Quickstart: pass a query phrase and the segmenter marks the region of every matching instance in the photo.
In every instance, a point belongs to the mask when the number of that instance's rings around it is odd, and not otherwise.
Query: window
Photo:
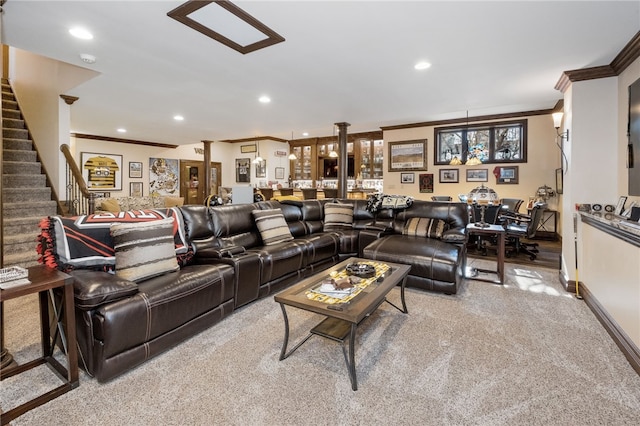
[[[455,156],[464,163],[471,157],[476,157],[484,163],[519,163],[526,162],[526,150],[527,120],[522,121],[494,123],[484,125],[435,128],[435,143],[434,164],[439,165],[449,164]]]

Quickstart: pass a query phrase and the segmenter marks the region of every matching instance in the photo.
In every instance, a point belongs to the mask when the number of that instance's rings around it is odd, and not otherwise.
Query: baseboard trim
[[[580,293],[587,305],[608,333],[625,356],[632,367],[640,376],[640,350],[621,328],[583,283],[580,283]],[[573,286],[575,290],[575,281]]]

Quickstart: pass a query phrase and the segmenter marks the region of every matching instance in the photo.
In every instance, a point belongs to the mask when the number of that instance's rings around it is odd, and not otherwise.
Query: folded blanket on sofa
[[[192,256],[192,250],[186,242],[182,217],[181,213],[175,208],[161,209],[137,210],[114,213],[107,212],[96,214],[71,217],[53,216],[45,218],[40,223],[41,232],[37,239],[38,243],[37,250],[40,255],[39,262],[51,267],[64,271],[69,271],[75,269],[94,269],[108,271],[113,271],[115,264],[115,254],[110,229],[111,223],[129,223],[153,221],[170,217],[174,217],[174,238],[176,255],[178,262],[181,266],[187,263]]]

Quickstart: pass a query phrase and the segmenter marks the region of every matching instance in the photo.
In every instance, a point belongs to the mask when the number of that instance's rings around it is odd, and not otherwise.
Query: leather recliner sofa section
[[[331,200],[269,201],[243,205],[200,206],[191,205],[174,208],[183,224],[185,241],[194,254],[179,270],[137,282],[129,281],[111,273],[93,270],[75,269],[69,273],[74,277],[76,320],[81,367],[102,382],[125,372],[220,321],[235,309],[268,295],[351,256],[357,256],[413,265],[406,284],[452,294],[457,291],[466,259],[465,253],[467,214],[466,205],[461,203],[416,202],[405,210],[382,210],[375,215],[366,210],[367,200],[336,200],[353,206],[353,225],[327,227],[324,218],[325,204]],[[270,245],[264,245],[254,217],[254,210],[281,210],[293,239]],[[446,229],[439,238],[406,235],[407,224],[413,217],[446,221]]]

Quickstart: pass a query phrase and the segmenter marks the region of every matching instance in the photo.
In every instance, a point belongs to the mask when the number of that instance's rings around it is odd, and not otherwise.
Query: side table
[[[36,293],[39,293],[42,356],[36,359],[20,365],[8,367],[0,372],[0,381],[29,370],[43,364],[47,364],[56,375],[62,380],[63,384],[52,390],[34,399],[5,412],[0,411],[1,422],[3,426],[26,412],[47,402],[79,386],[78,363],[74,306],[73,278],[68,275],[57,270],[41,266],[28,268],[31,284],[0,290],[0,311],[4,301]],[[56,331],[51,337],[49,306],[49,292],[56,288],[62,288],[63,295],[60,307],[56,306],[53,297],[52,301],[55,313]],[[64,344],[66,339],[66,349],[67,367],[62,366],[53,356],[56,338],[59,332]],[[61,326],[64,321],[64,330]]]
[[[472,277],[466,276],[466,278],[498,284],[504,284],[504,268],[505,250],[506,230],[500,225],[491,224],[486,227],[481,227],[475,226],[475,223],[469,223],[467,226],[468,235],[488,235],[497,237],[497,266],[496,270],[490,270],[477,268],[477,271],[487,273],[497,274],[497,280],[479,277]]]

